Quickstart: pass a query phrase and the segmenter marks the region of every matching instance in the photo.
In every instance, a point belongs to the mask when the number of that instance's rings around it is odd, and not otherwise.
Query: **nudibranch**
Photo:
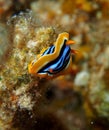
[[[52,46],[48,48],[41,54],[40,55],[38,59],[37,60],[33,60],[28,66],[28,69],[29,73],[37,76],[43,78],[47,78],[47,79],[56,77],[62,75],[67,74],[72,71],[72,65],[73,67],[72,58],[72,53],[76,54],[76,50],[72,50],[70,46],[70,44],[74,44],[75,42],[71,40],[69,40],[69,34],[66,32],[64,32],[60,34],[59,35],[56,41]]]

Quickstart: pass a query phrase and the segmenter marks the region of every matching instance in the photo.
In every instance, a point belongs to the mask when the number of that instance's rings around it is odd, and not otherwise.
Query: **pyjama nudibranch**
[[[71,40],[69,40],[69,34],[65,32],[64,32],[60,34],[59,35],[56,41],[52,46],[48,48],[42,53],[38,59],[39,60],[34,60],[28,65],[28,69],[29,73],[37,76],[43,78],[49,78],[58,77],[56,76],[67,74],[72,71],[72,65],[73,67],[72,58],[72,53],[76,54],[76,51],[71,49],[70,44],[74,44],[75,42]]]

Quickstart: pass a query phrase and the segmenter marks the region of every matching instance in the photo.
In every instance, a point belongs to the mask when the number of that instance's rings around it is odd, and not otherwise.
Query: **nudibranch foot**
[[[79,52],[78,50],[71,49],[71,53],[76,54],[80,53]]]

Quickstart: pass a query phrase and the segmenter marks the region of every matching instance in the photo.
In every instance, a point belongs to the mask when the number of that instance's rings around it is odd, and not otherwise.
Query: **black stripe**
[[[70,51],[71,50],[69,50],[66,55],[62,62],[63,62],[63,65],[62,66],[55,69],[54,72],[59,72],[65,68],[70,59],[70,54],[69,56]]]
[[[41,56],[53,53],[55,48],[56,47],[52,46],[50,47],[46,50],[45,50]]]
[[[38,71],[38,73],[45,73],[44,69],[45,69],[51,66],[51,65],[56,63],[60,58],[64,52],[66,45],[67,44],[65,44],[67,40],[65,38],[64,43],[61,49],[59,56],[54,60],[47,64]],[[70,56],[69,57],[64,63],[62,67],[62,69],[59,69],[55,71],[52,73],[48,71],[45,71],[50,74],[54,74],[55,72],[55,74],[59,72],[65,68],[67,66]],[[70,50],[67,52],[68,55]],[[65,57],[64,61],[66,59]],[[66,54],[66,56],[67,56],[67,55]]]

